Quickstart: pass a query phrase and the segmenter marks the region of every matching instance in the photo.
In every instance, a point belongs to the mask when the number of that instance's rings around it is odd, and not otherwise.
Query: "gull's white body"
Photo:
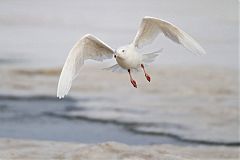
[[[129,69],[137,69],[141,67],[139,66],[143,63],[142,60],[142,54],[140,54],[136,51],[134,46],[131,43],[130,45],[122,47],[119,48],[116,53],[116,60],[119,66],[120,66],[124,69],[128,70]],[[124,55],[122,52],[121,54],[121,50],[124,50]],[[120,55],[119,53],[120,52]]]
[[[153,62],[156,57],[159,55],[155,52],[148,54],[141,54],[137,52],[137,48],[139,49],[145,45],[149,44],[156,38],[159,33],[163,33],[167,37],[176,43],[183,45],[187,49],[192,52],[198,54],[204,54],[205,52],[203,48],[190,36],[179,28],[170,23],[156,18],[150,17],[144,17],[142,21],[139,29],[132,43],[128,45],[121,47],[114,51],[114,50],[102,41],[96,37],[92,35],[88,34],[82,37],[74,46],[71,50],[68,56],[61,73],[59,80],[57,93],[57,97],[62,98],[68,93],[71,87],[72,81],[77,77],[81,67],[86,59],[93,59],[98,61],[102,61],[105,59],[110,59],[114,56],[116,58],[117,64],[109,68],[113,71],[117,71],[123,69],[128,70],[131,80],[132,84],[136,87],[133,83],[137,83],[132,79],[130,72],[132,70],[137,70],[140,68],[142,68],[148,81],[151,81],[149,76],[146,72],[144,68],[144,64]]]

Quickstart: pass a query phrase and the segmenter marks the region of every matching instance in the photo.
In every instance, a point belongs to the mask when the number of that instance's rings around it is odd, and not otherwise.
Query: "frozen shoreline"
[[[35,124],[42,123],[39,119],[34,119],[32,115],[40,115],[44,120],[46,116],[59,119],[70,124],[64,125],[60,122],[59,128],[70,127],[75,121],[79,123],[84,120],[107,123],[114,125],[121,125],[125,128],[134,133],[138,133],[157,136],[168,135],[172,138],[179,141],[201,144],[238,146],[240,142],[238,133],[239,123],[239,111],[237,98],[238,94],[237,70],[231,70],[219,68],[193,67],[192,68],[176,67],[148,68],[154,80],[148,84],[141,73],[133,74],[140,84],[137,90],[130,86],[127,74],[118,74],[98,69],[98,66],[87,67],[82,69],[80,77],[84,77],[84,81],[79,78],[74,81],[72,89],[66,99],[60,100],[56,98],[56,89],[59,73],[59,69],[13,69],[5,69],[3,67],[0,71],[4,78],[0,80],[1,89],[0,98],[2,97],[0,105],[3,120],[1,124],[2,134],[10,138],[22,138],[15,136],[8,132],[10,130],[16,130],[15,124],[23,131],[22,135],[34,133],[33,131],[25,132],[25,125],[19,126],[18,121],[14,121],[16,117],[23,115],[24,124],[28,124],[34,128]],[[65,103],[69,100],[72,96],[74,100],[70,103]],[[45,98],[41,98],[41,94],[45,96]],[[6,95],[8,93],[10,100]],[[48,99],[48,96],[53,98]]]
[[[0,139],[0,159],[23,159],[27,160],[34,159],[60,159],[83,160],[92,160],[96,159],[100,160],[105,159],[120,160],[159,160],[157,159],[166,160],[192,160],[196,159],[201,160],[217,160],[215,159],[222,160],[229,159],[234,160],[239,158],[239,148],[235,147],[222,147],[210,146],[186,147],[171,145],[153,145],[131,146],[119,143],[113,142],[109,142],[98,144],[84,144],[70,143],[47,141],[25,140],[11,139]]]

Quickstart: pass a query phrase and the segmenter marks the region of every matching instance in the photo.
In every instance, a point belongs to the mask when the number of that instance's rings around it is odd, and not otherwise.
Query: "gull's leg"
[[[146,73],[145,68],[143,64],[141,64],[141,67],[143,70],[146,78],[150,83],[151,79],[150,75]]]
[[[137,88],[137,84],[135,80],[133,79],[129,68],[128,71],[130,77],[130,81],[135,88]]]

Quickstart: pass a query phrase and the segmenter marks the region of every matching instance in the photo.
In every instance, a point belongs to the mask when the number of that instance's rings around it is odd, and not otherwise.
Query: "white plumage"
[[[67,95],[71,87],[73,79],[77,77],[81,67],[83,65],[85,60],[90,59],[101,61],[105,59],[110,59],[114,56],[116,58],[117,64],[109,68],[114,71],[118,71],[123,69],[128,70],[130,77],[131,82],[136,89],[137,87],[136,81],[132,78],[130,71],[133,70],[138,70],[142,68],[148,81],[150,82],[150,76],[145,72],[144,64],[152,62],[157,56],[156,52],[148,54],[141,54],[137,52],[136,48],[141,48],[145,45],[149,44],[156,39],[159,33],[163,33],[167,37],[173,41],[184,46],[185,48],[194,53],[199,54],[204,54],[206,53],[202,47],[190,36],[186,33],[177,27],[170,23],[156,18],[150,17],[144,17],[142,21],[139,29],[132,43],[128,45],[119,48],[115,51],[101,40],[97,38],[92,35],[88,34],[82,37],[73,47],[70,51],[66,61],[64,65],[59,79],[57,93],[57,97],[62,98]]]
[[[140,27],[134,40],[133,43],[135,47],[141,48],[145,45],[152,43],[152,41],[156,38],[159,33],[162,33],[173,41],[179,44],[181,44],[186,48],[192,52],[195,53],[201,54],[205,54],[205,52],[203,48],[190,36],[179,28],[172,24],[166,21],[151,17],[145,16],[147,17],[144,17],[141,23]]]
[[[113,49],[103,42],[95,37],[91,35],[88,34],[84,36],[78,41],[76,43],[69,53],[69,54],[65,63],[62,70],[58,84],[57,95],[57,97],[62,98],[68,93],[71,87],[72,82],[77,76],[79,72],[82,65],[84,64],[84,60],[91,59],[93,59],[98,61],[102,61],[105,59],[109,59],[113,57],[113,53],[114,53]]]

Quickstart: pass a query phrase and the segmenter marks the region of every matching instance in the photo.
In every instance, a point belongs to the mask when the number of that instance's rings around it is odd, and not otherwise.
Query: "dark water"
[[[132,126],[138,124],[134,123],[122,124],[115,121],[105,121],[88,118],[78,117],[70,117],[62,116],[65,112],[75,109],[76,102],[80,102],[89,101],[92,99],[85,98],[76,100],[76,99],[67,98],[61,101],[54,97],[36,96],[30,97],[0,96],[0,137],[13,138],[28,139],[47,140],[62,141],[86,143],[97,143],[109,141],[115,141],[130,144],[160,144],[195,145],[221,145],[238,146],[238,143],[216,143],[184,140],[175,135],[154,134],[137,132],[132,129]],[[82,109],[78,106],[78,111]]]
[[[158,144],[165,143],[184,144],[184,142],[178,141],[168,137],[137,134],[131,132],[126,128],[129,126],[118,125],[111,123],[104,123],[95,121],[79,119],[67,119],[63,117],[57,116],[53,116],[52,113],[63,112],[68,109],[75,104],[75,99],[67,99],[64,101],[60,101],[54,97],[24,97],[0,96],[0,137],[14,138],[27,139],[50,140],[59,141],[68,141],[86,143],[97,143],[109,141],[113,141],[122,142],[128,144]],[[88,99],[83,99],[80,101],[84,101]]]

